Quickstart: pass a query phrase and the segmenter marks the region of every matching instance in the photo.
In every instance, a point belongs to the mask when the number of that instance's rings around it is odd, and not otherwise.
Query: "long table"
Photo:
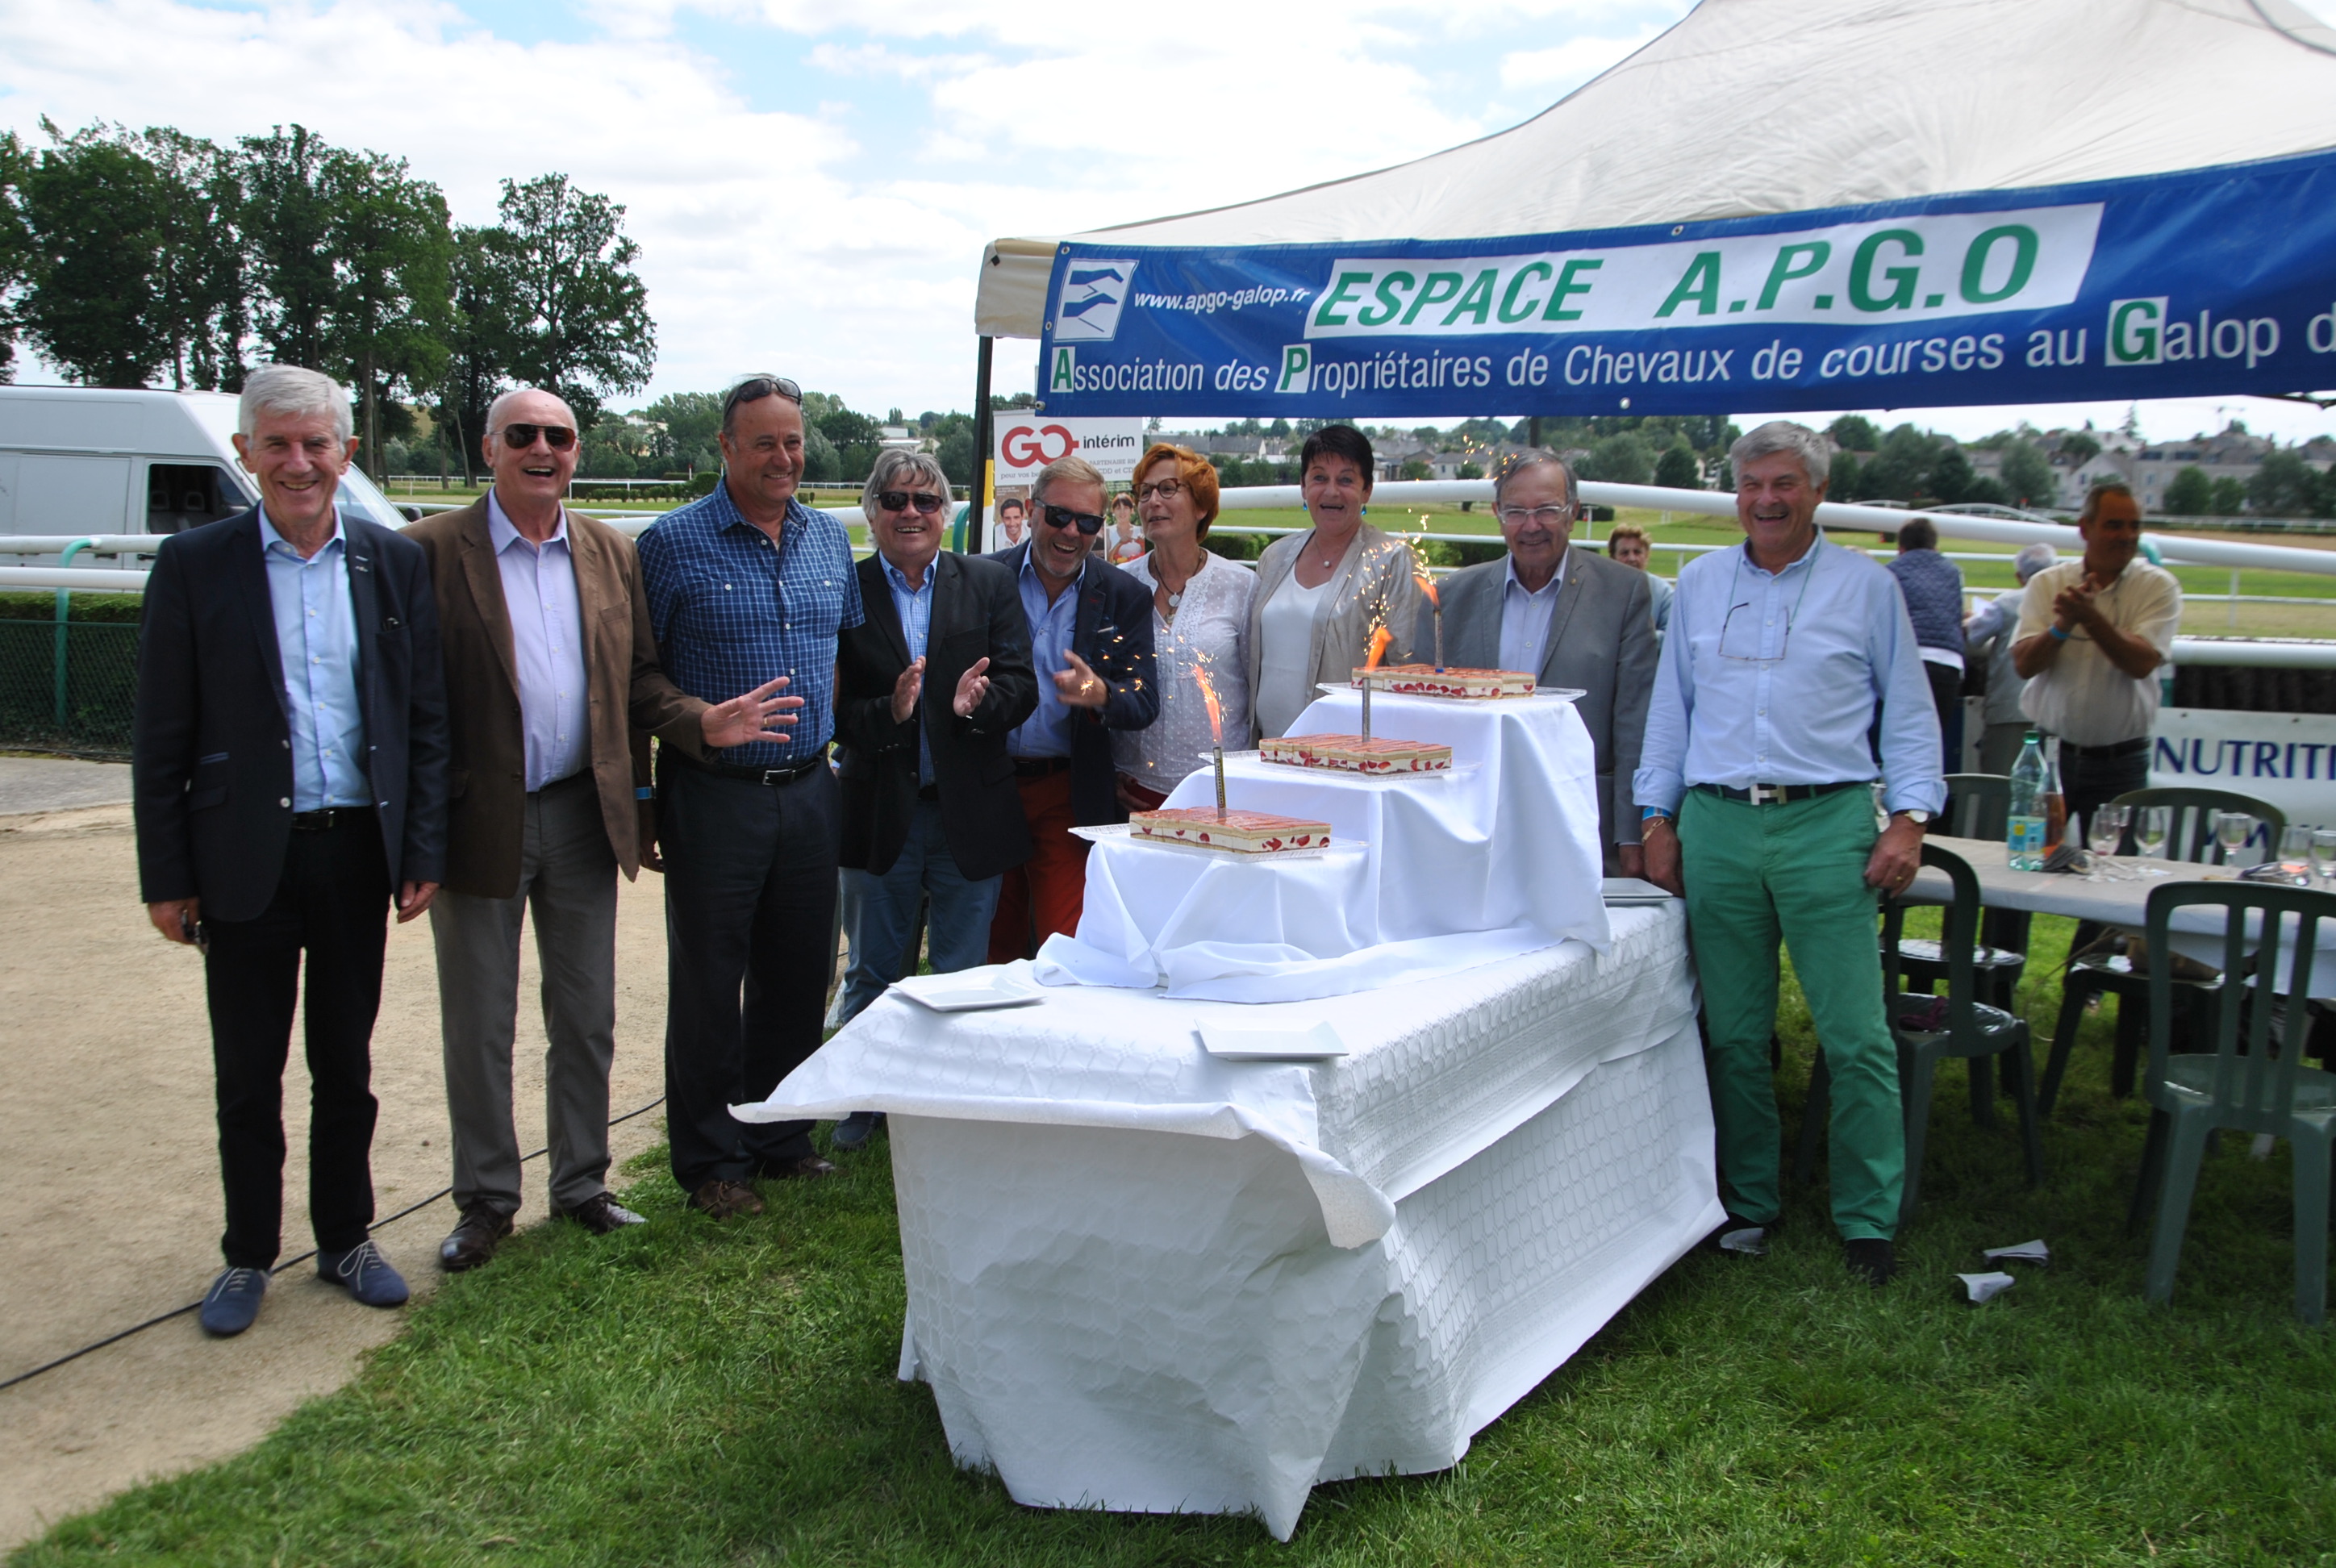
[[[784,1119],[888,1112],[908,1293],[900,1374],[930,1384],[956,1459],[994,1468],[1022,1504],[1151,1512],[1253,1510],[1285,1540],[1317,1481],[1448,1468],[1477,1431],[1546,1378],[1632,1297],[1718,1223],[1712,1132],[1680,908],[1615,909],[1607,952],[1573,940],[1445,977],[1311,1001],[1242,1005],[1088,986],[1048,987],[1031,1007],[945,1015],[890,991],[743,1117]],[[1210,1056],[1195,1032],[1212,1021],[1250,1028],[1333,1027],[1349,1054],[1316,1064],[1230,1062]]]

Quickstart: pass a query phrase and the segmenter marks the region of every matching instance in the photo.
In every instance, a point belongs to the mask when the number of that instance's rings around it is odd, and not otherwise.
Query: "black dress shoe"
[[[739,1215],[756,1215],[764,1212],[763,1201],[751,1188],[741,1183],[720,1178],[708,1179],[692,1193],[687,1205],[716,1221],[725,1221]]]
[[[501,1241],[513,1232],[513,1219],[482,1203],[465,1210],[453,1231],[442,1243],[439,1253],[442,1269],[450,1273],[464,1271],[490,1261]]]
[[[604,1190],[570,1209],[555,1210],[555,1213],[577,1222],[596,1235],[607,1235],[626,1227],[646,1223],[645,1217],[618,1203]]]
[[[785,1180],[819,1178],[839,1174],[840,1167],[821,1156],[811,1154],[795,1159],[764,1163],[756,1174],[766,1179]]]
[[[1876,1288],[1885,1285],[1893,1278],[1897,1271],[1893,1242],[1887,1239],[1864,1238],[1848,1240],[1844,1243],[1846,1266],[1854,1278]]]
[[[1784,1222],[1781,1216],[1766,1222],[1751,1221],[1729,1213],[1719,1226],[1708,1237],[1705,1244],[1713,1250],[1737,1256],[1760,1257],[1767,1254],[1768,1245],[1782,1230]]]

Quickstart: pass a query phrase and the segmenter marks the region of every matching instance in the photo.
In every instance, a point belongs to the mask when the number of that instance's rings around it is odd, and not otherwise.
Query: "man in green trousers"
[[[1852,1273],[1877,1286],[1893,1277],[1905,1151],[1895,1052],[1884,1012],[1875,923],[1877,893],[1903,891],[1917,872],[1923,825],[1943,803],[1939,722],[1903,597],[1890,574],[1862,552],[1828,544],[1815,524],[1830,463],[1824,436],[1781,420],[1748,432],[1729,453],[1745,544],[1696,559],[1680,572],[1635,782],[1649,879],[1684,897],[1705,1005],[1722,1201],[1729,1216],[1718,1239],[1726,1250],[1758,1252],[1780,1219],[1780,1127],[1768,1053],[1779,989],[1779,941],[1789,950],[1832,1075],[1831,1164],[1833,1213]],[[1889,825],[1877,832],[1871,787],[1876,773],[1875,736]]]

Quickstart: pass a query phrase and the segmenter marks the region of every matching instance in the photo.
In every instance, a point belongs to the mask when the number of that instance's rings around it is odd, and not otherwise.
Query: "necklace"
[[[1170,592],[1164,578],[1160,579],[1159,586],[1164,592],[1166,609],[1163,616],[1164,621],[1173,621],[1184,596],[1190,589],[1192,579],[1206,567],[1206,554],[1205,550],[1199,566],[1193,571],[1184,574],[1183,586]],[[1155,565],[1155,574],[1159,568]]]

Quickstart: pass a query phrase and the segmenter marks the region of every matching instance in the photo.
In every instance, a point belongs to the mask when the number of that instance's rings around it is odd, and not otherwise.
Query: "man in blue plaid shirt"
[[[744,1124],[729,1115],[728,1105],[759,1101],[820,1046],[838,885],[839,789],[825,757],[832,735],[838,635],[864,618],[847,533],[837,519],[793,499],[803,467],[804,423],[798,386],[783,377],[754,376],[730,391],[722,420],[723,481],[707,498],[664,517],[639,540],[643,580],[664,669],[682,692],[718,702],[779,679],[792,701],[790,737],[700,755],[682,744],[660,748],[657,834],[667,878],[668,978],[667,1104],[672,1173],[693,1206],[718,1219],[763,1209],[752,1180],[827,1175],[836,1168],[813,1152],[810,1122]]]

